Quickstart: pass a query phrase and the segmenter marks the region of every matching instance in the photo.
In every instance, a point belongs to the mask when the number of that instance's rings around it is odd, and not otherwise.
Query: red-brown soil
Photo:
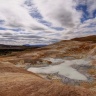
[[[93,57],[94,55],[95,57],[96,53],[94,53],[96,48],[96,44],[91,42],[84,42],[74,41],[68,40],[70,41],[62,41],[58,43],[45,47],[41,48],[31,51],[16,52],[6,56],[0,56],[0,96],[96,96],[96,81],[92,82],[89,87],[89,84],[87,83],[82,83],[81,86],[75,87],[77,86],[66,85],[59,82],[47,80],[47,79],[42,78],[37,74],[30,72],[29,72],[25,69],[24,69],[27,65],[28,64],[34,65],[38,63],[36,62],[39,61],[42,63],[41,58],[50,57],[55,58],[74,57],[75,59],[86,58],[89,56]],[[88,73],[95,76],[96,70],[91,69],[87,71],[89,72]],[[93,65],[91,65],[96,67],[96,62],[94,59],[92,62]],[[94,86],[94,90],[90,90],[93,88]],[[18,68],[17,65],[20,65]],[[51,62],[50,63],[51,65]]]

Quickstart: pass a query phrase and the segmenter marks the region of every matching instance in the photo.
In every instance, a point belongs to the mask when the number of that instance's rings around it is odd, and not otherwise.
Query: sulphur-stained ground
[[[4,56],[0,56],[0,96],[96,96],[96,49],[96,44],[91,42],[86,42],[74,41],[68,40],[70,41],[62,41],[58,43],[48,46],[34,50],[25,51],[21,52],[16,52],[9,55]],[[33,70],[35,67],[35,71]]]

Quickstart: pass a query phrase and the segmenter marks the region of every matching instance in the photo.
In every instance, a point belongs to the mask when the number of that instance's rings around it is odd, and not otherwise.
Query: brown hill
[[[88,42],[83,42],[71,40],[67,41],[62,41],[45,47],[33,50],[30,51],[30,50],[20,52],[12,53],[11,55],[1,56],[0,57],[0,96],[96,96],[96,68],[96,62],[95,58],[96,54],[96,43]],[[90,75],[94,76],[95,80],[91,82],[87,83],[87,82],[82,83],[82,85],[78,86],[67,85],[61,82],[47,79],[45,78],[40,77],[39,74],[36,74],[32,72],[29,72],[25,69],[27,68],[34,65],[34,66],[39,65],[39,66],[44,64],[45,63],[51,64],[53,62],[47,61],[41,58],[63,58],[61,59],[67,58],[68,60],[81,59],[89,59],[92,64],[90,68],[90,69],[86,70],[88,71]]]
[[[92,35],[92,36],[83,37],[77,38],[72,39],[72,40],[79,41],[89,41],[95,43],[96,43],[96,35]]]
[[[0,62],[0,96],[95,96],[96,92],[91,91],[84,88],[75,87],[62,84],[58,82],[56,82],[45,80],[42,78],[41,78],[37,75],[33,73],[29,72],[26,71],[26,70],[19,68],[13,67],[15,66],[10,63],[6,62],[2,62],[1,64]]]

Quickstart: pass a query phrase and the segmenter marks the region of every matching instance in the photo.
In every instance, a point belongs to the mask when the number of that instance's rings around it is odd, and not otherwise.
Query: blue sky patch
[[[4,24],[5,21],[4,20],[0,20],[0,23],[1,25]]]
[[[90,13],[88,11],[88,6],[86,5],[78,5],[76,8],[76,10],[84,12],[83,13],[83,14],[81,18],[81,22],[83,23],[85,21],[89,19],[92,19],[96,17],[96,10],[95,10],[92,12],[92,16],[90,18]]]
[[[81,20],[82,23],[87,20],[89,19],[89,15],[90,15],[87,9],[88,9],[87,5],[78,5],[76,8],[76,10],[82,11],[83,13]]]
[[[0,27],[0,30],[9,30],[6,28]]]

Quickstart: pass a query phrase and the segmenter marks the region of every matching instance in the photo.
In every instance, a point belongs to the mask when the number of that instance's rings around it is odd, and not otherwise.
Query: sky
[[[23,45],[27,44],[34,45],[40,45],[51,44],[62,40],[85,36],[92,35],[96,35],[96,0],[0,0],[0,44],[15,45]]]

